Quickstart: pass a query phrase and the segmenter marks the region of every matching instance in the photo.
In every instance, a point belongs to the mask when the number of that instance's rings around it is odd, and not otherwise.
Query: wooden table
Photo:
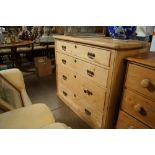
[[[0,44],[0,48],[11,48],[11,55],[13,63],[13,66],[19,68],[20,68],[19,59],[18,61],[17,53],[17,49],[18,47],[27,46],[33,44],[34,41],[18,41],[20,42],[10,43],[4,44]]]
[[[54,39],[51,39],[47,40],[42,40],[34,42],[40,44],[38,45],[46,46],[46,55],[48,56],[52,55],[49,53],[49,45],[54,45]]]

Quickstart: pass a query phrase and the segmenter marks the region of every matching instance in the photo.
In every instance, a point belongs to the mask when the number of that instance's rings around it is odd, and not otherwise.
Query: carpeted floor
[[[30,74],[24,74],[24,77],[27,91],[29,96],[33,103],[41,102],[42,103],[46,103],[49,107],[53,113],[57,121],[65,123],[73,128],[78,129],[89,129],[90,127],[83,121],[72,111],[63,103],[60,101],[56,95],[56,78],[55,74],[50,75],[50,76],[39,78],[36,74],[32,73],[28,73]]]

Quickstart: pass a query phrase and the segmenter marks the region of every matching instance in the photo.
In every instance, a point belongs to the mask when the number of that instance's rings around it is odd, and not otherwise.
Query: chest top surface
[[[69,36],[59,35],[55,35],[54,38],[57,39],[62,40],[75,42],[80,43],[92,45],[96,45],[101,47],[113,49],[121,50],[134,49],[141,48],[151,45],[148,42],[135,40],[125,40],[113,39],[109,37],[86,37],[80,36],[82,37],[78,36]]]
[[[155,67],[155,52],[149,52],[141,54],[135,56],[129,57],[126,59],[133,62],[138,63],[145,65],[152,66],[150,67]]]

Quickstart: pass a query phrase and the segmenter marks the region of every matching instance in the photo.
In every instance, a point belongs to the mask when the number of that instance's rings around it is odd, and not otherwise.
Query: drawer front
[[[63,41],[59,41],[58,39],[55,43],[56,52],[57,51],[58,51],[62,53],[71,54],[74,49],[74,44],[69,42]]]
[[[66,86],[59,82],[58,86],[57,87],[57,92],[59,96],[62,96],[60,97],[67,101],[68,106],[74,107],[75,108],[76,107],[77,109],[78,105],[79,104],[75,104],[79,101],[77,101],[78,99],[77,95],[75,99],[75,97],[74,92],[66,87]]]
[[[145,125],[134,118],[126,113],[122,111],[121,112],[120,110],[119,115],[116,127],[118,129],[147,129],[150,127],[145,126]]]
[[[58,87],[58,94],[65,103],[82,119],[92,127],[95,128],[101,128],[102,118],[102,113],[98,112],[95,110],[93,110],[85,105],[81,104],[80,98],[77,94],[75,97],[75,93],[67,88],[66,87],[66,86],[59,82]]]
[[[90,110],[89,107],[82,105],[84,106],[80,106],[79,109],[79,111],[78,112],[81,118],[85,121],[93,128],[101,128],[102,122],[102,118],[103,114],[99,112],[95,111],[94,112],[91,108]]]
[[[69,67],[79,73],[85,76],[91,80],[92,80],[100,85],[104,87],[107,87],[108,72],[109,72],[108,70],[101,67],[96,66],[86,62],[79,59],[75,58],[59,53],[57,53],[57,64],[62,64],[60,65]]]
[[[153,102],[141,96],[136,94],[131,91],[127,90],[125,90],[122,103],[122,107],[121,108],[128,113],[137,119],[144,123],[153,128],[155,128],[155,102]]]
[[[103,112],[105,97],[106,90],[103,88],[96,85],[95,83],[88,79],[83,77],[84,76],[79,75],[78,73],[71,70],[66,67],[63,67],[59,65],[58,68],[58,82],[60,82],[64,85],[71,90],[75,91],[75,95],[78,95],[80,98],[80,103],[86,105],[93,110],[96,110],[100,112]]]
[[[76,47],[74,51],[73,50],[73,54],[79,57],[89,61],[92,62],[102,65],[108,66],[109,68],[110,64],[110,59],[111,51],[109,50],[103,49],[99,49],[94,47],[88,46],[78,44],[74,47]]]
[[[127,76],[126,83],[126,87],[136,90],[136,91],[141,93],[149,98],[153,99],[154,101],[155,99],[155,70],[153,70],[143,67],[132,64],[129,64]]]

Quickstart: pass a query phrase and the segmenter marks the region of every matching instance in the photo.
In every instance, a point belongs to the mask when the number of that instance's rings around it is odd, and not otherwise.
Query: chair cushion
[[[45,129],[70,129],[72,128],[63,123],[55,122],[57,123],[53,123],[43,127],[41,128]]]
[[[54,117],[50,110],[45,104],[39,103],[37,104],[35,104],[20,108],[7,112],[0,114],[0,128],[11,129],[9,128],[20,129],[32,129],[41,128],[50,124],[54,123],[55,121]]]

